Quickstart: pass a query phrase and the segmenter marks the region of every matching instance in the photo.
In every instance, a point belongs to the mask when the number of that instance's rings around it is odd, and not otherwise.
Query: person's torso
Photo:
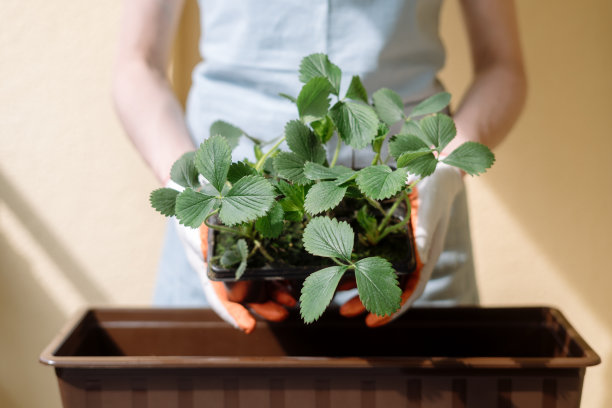
[[[196,144],[209,136],[208,129],[213,120],[221,119],[240,127],[253,136],[268,141],[274,140],[281,135],[286,121],[297,118],[296,106],[278,95],[282,92],[296,97],[302,84],[298,81],[298,68],[302,58],[312,53],[323,52],[343,70],[342,93],[346,90],[353,75],[360,75],[369,93],[382,87],[392,88],[403,97],[405,104],[409,105],[442,90],[435,76],[444,63],[444,50],[438,34],[438,23],[441,0],[314,0],[306,2],[297,0],[200,0],[202,38],[200,44],[203,61],[194,71],[192,88],[187,106],[187,120]],[[234,152],[234,159],[252,158],[252,146],[246,138]]]

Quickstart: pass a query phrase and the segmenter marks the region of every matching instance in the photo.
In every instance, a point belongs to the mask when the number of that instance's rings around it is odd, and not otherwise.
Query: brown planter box
[[[209,310],[183,309],[94,309],[86,311],[65,328],[40,356],[40,362],[55,367],[64,407],[292,407],[423,407],[537,407],[552,408],[579,407],[585,367],[598,364],[600,359],[557,310],[549,308],[457,308],[453,309],[412,309],[392,324],[376,329],[366,329],[361,319],[342,319],[330,312],[314,324],[306,326],[296,318],[282,324],[260,322],[253,334],[245,335],[222,322]]]

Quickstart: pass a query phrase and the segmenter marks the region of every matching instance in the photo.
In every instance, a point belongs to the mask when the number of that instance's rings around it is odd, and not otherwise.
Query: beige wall
[[[121,131],[109,101],[109,75],[120,13],[120,2],[41,1],[2,0],[0,8],[0,210],[0,407],[59,407],[59,398],[52,370],[37,363],[37,355],[68,317],[81,307],[91,304],[143,305],[149,302],[164,221],[148,208],[147,195],[157,185]],[[507,142],[497,150],[497,164],[488,175],[469,181],[473,234],[483,302],[488,305],[545,304],[559,306],[606,362],[587,371],[583,402],[585,407],[612,407],[611,379],[612,333],[611,269],[604,257],[611,247],[612,161],[606,157],[612,149],[610,130],[606,129],[612,84],[612,24],[612,3],[608,0],[591,0],[584,2],[518,0],[520,21],[531,87],[527,110]],[[443,17],[445,41],[450,54],[443,78],[457,100],[469,79],[467,49],[455,0],[448,0]],[[175,73],[183,71],[189,51],[182,49]]]

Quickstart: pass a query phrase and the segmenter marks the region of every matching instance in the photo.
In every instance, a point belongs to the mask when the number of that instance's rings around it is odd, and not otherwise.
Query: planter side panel
[[[182,369],[148,370],[89,370],[67,369],[58,374],[64,407],[129,408],[173,407],[248,408],[270,407],[275,408],[296,408],[327,407],[331,408],[360,407],[390,407],[450,408],[509,407],[579,408],[584,370],[553,370],[546,374],[511,371],[463,370],[440,375],[427,370],[421,372],[403,372],[396,370],[271,370],[186,370]]]

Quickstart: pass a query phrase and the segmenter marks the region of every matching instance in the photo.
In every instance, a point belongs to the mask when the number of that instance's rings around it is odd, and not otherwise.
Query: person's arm
[[[448,153],[465,141],[476,141],[484,144],[491,148],[496,147],[507,135],[520,114],[526,98],[527,84],[521,49],[514,4],[512,0],[461,0],[462,9],[471,47],[474,78],[469,89],[455,112],[454,117],[459,134],[444,151]]]
[[[113,100],[120,119],[129,137],[162,184],[168,181],[171,167],[175,160],[184,153],[194,148],[185,124],[183,111],[171,88],[166,72],[174,36],[185,0],[126,0],[119,42],[118,54],[114,70],[112,92]]]

